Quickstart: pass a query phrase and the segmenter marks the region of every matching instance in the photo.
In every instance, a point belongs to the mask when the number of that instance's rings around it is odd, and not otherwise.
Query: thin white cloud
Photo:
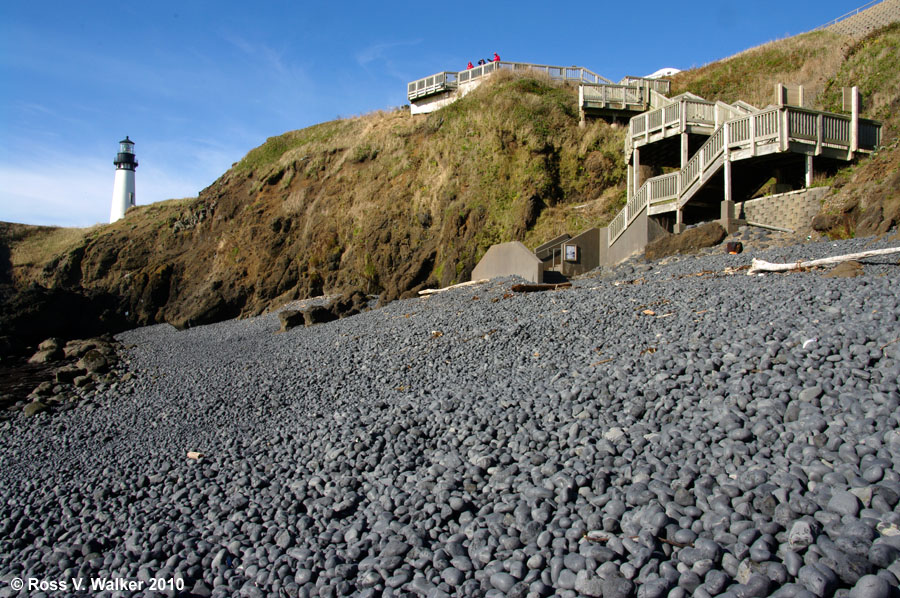
[[[267,44],[252,42],[241,36],[231,33],[224,33],[223,38],[246,56],[249,61],[264,71],[271,72],[283,77],[303,76],[303,72],[299,68],[286,64],[284,58],[286,52],[277,49]]]
[[[414,46],[421,44],[423,39],[416,39],[410,40],[390,42],[384,42],[371,45],[357,52],[356,57],[357,62],[360,66],[365,67],[375,61],[389,61],[391,57],[390,51],[396,48]]]

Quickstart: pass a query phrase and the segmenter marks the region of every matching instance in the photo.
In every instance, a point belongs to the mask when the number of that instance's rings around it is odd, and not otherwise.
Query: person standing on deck
[[[471,61],[469,61],[466,68],[468,69],[466,70],[473,69],[474,67]]]
[[[500,60],[499,54],[495,52],[492,61],[495,62],[499,62]]]

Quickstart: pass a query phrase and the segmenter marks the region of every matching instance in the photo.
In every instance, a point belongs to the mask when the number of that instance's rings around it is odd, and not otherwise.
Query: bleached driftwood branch
[[[573,285],[569,282],[562,283],[529,284],[516,284],[509,289],[514,292],[538,292],[568,288]]]
[[[481,280],[470,281],[461,283],[438,289],[423,289],[418,292],[419,295],[429,295],[442,292],[460,287],[471,286],[488,282],[489,279],[479,279]]]
[[[746,274],[751,275],[763,272],[781,272],[826,265],[834,264],[846,261],[862,259],[864,258],[895,253],[900,253],[900,247],[895,247],[843,255],[803,262],[799,262],[782,264],[769,262],[755,258],[752,261],[752,265]]]

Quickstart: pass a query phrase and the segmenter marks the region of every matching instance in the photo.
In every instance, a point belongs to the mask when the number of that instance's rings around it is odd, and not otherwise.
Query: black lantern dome
[[[114,163],[118,169],[136,170],[138,163],[134,154],[134,143],[127,135],[126,138],[119,142],[120,147]]]

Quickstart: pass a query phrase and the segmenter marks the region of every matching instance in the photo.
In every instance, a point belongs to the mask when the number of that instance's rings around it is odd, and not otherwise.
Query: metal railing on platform
[[[408,83],[408,99],[411,101],[418,98],[457,88],[459,84],[475,81],[494,72],[501,70],[517,72],[531,72],[545,75],[554,80],[567,81],[595,84],[613,84],[610,80],[582,67],[574,66],[557,66],[515,62],[495,61],[457,72],[445,71]]]
[[[410,101],[418,98],[453,89],[456,89],[458,83],[456,72],[445,71],[408,83],[408,98]]]
[[[881,3],[884,0],[873,0],[831,21],[816,28],[816,30],[824,29],[829,27],[854,16],[867,9],[872,7],[877,4]]]

